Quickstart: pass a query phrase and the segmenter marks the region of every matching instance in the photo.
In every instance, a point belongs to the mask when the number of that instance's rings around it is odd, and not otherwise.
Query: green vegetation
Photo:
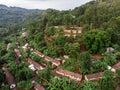
[[[93,30],[86,32],[83,36],[83,40],[85,43],[86,47],[90,53],[101,53],[105,52],[106,48],[110,45],[110,38],[108,34],[104,31],[98,30]]]
[[[4,20],[0,24],[0,36],[1,40],[0,45],[0,84],[1,90],[8,90],[9,86],[8,85],[7,80],[5,80],[5,75],[2,69],[3,65],[6,64],[9,71],[15,78],[17,87],[15,88],[22,90],[28,90],[34,87],[32,83],[33,78],[37,82],[44,86],[48,90],[106,90],[115,90],[115,87],[120,84],[120,70],[119,68],[111,72],[107,66],[111,66],[111,67],[120,61],[120,14],[119,9],[120,11],[120,0],[95,0],[76,8],[72,10],[62,11],[55,10],[51,9],[45,10],[40,12],[39,10],[28,10],[15,7],[8,7],[0,5],[0,19]],[[72,81],[70,78],[62,77],[62,75],[56,75],[55,70],[60,68],[82,75],[82,81],[78,82]],[[44,61],[44,57],[40,57],[33,53],[32,49],[40,51],[43,54],[52,58],[59,58],[66,61],[59,66],[55,66],[50,62]],[[29,67],[30,62],[27,62],[26,58],[30,58],[39,64],[45,67],[45,69],[32,71]],[[104,76],[94,81],[90,80],[86,81],[85,75],[90,74],[98,73],[99,72],[104,72]],[[17,56],[14,51],[15,47],[19,50],[22,56]],[[26,44],[28,42],[28,50],[23,50],[21,47]],[[24,37],[20,37],[23,32],[27,32],[28,35]],[[9,49],[6,49],[9,43],[11,43]],[[81,29],[81,33],[77,33],[80,31]],[[15,22],[10,22],[13,21],[15,20]]]

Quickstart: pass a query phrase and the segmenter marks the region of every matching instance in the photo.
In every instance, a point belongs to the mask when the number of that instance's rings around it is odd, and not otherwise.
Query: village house
[[[54,59],[48,56],[46,56],[43,58],[47,61],[52,63],[52,66],[58,66],[64,63],[64,60],[59,59],[61,58],[56,58]]]
[[[70,34],[65,34],[64,36],[68,37],[72,36]]]
[[[52,64],[52,66],[58,66],[62,63],[61,62],[53,59]]]
[[[34,53],[41,57],[42,58],[44,58],[45,55],[42,53],[36,50],[34,50],[33,53]]]
[[[34,71],[33,69],[35,68],[35,69],[39,70],[43,70],[45,68],[43,66],[33,60],[29,58],[26,59],[26,61],[32,66],[29,66],[30,69]]]
[[[23,46],[22,47],[23,51],[26,51],[28,49],[28,45],[30,44],[27,43]]]
[[[77,33],[77,30],[72,30],[72,33],[75,34]]]
[[[114,74],[115,75],[116,71],[117,70],[110,66],[107,66],[108,70],[112,71]],[[116,76],[114,76],[114,77],[115,77]]]
[[[52,66],[58,66],[63,63],[64,63],[64,60],[59,59],[61,58],[56,58],[54,59],[48,56],[46,56],[42,53],[36,50],[35,50],[32,52],[36,54],[45,60],[52,63]]]
[[[31,64],[27,67],[33,71],[36,71],[36,69],[33,64]]]
[[[29,34],[27,32],[23,32],[21,35],[21,38],[23,38],[27,36]]]
[[[10,50],[9,49],[11,45],[11,43],[8,43],[7,46],[6,50]]]
[[[76,34],[81,34],[82,33],[82,29],[84,28],[81,27],[75,27],[74,29],[72,28],[67,30],[67,29],[64,30],[64,34],[66,34],[63,36],[69,36],[67,37],[71,36],[76,37]]]
[[[6,80],[8,83],[10,87],[8,87],[12,90],[16,90],[16,85],[15,80],[13,76],[9,71],[6,65],[7,64],[3,65],[2,70],[3,70],[5,75],[6,75]]]
[[[49,57],[50,56],[46,56],[45,55],[44,60],[51,62],[53,61],[53,58]]]
[[[112,67],[111,71],[115,73],[116,73],[116,69],[119,68],[120,68],[120,62],[119,62],[114,65]]]
[[[104,73],[105,72],[100,72],[96,73],[90,74],[85,75],[85,80],[98,80],[103,77]]]
[[[41,85],[38,83],[34,81],[33,84],[35,90],[45,90],[45,88]]]
[[[60,58],[54,58],[53,63],[54,64],[57,66],[62,65],[60,64],[64,64],[65,60],[61,60]]]
[[[112,53],[114,50],[114,48],[110,47],[109,46],[106,50],[107,53]]]
[[[76,28],[78,32],[77,33],[81,34],[83,29],[83,27],[76,27]]]
[[[62,56],[66,59],[68,59],[70,57],[67,55]]]
[[[64,32],[65,33],[72,33],[72,31],[70,30],[65,29]]]
[[[20,64],[21,63],[18,56],[17,58],[16,56],[15,62],[18,64]]]
[[[82,75],[77,73],[71,72],[72,71],[63,70],[62,68],[58,67],[55,71],[56,74],[70,78],[71,80],[80,81],[81,81],[82,77]]]
[[[19,50],[15,48],[14,50],[15,54],[19,57],[21,57],[20,51]]]

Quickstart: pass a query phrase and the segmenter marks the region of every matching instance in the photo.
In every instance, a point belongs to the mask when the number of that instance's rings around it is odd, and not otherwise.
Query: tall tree
[[[80,72],[83,74],[89,73],[90,71],[91,65],[90,54],[88,52],[84,52],[80,54],[79,58],[80,62],[79,61],[80,67]]]
[[[117,76],[117,81],[120,85],[120,68],[118,68],[117,70],[116,68]]]
[[[81,87],[76,90],[101,90],[99,86],[96,82],[89,81],[86,81],[80,86]]]
[[[5,79],[5,75],[3,73],[1,69],[0,70],[0,88]]]
[[[111,71],[107,70],[104,72],[104,77],[99,80],[100,89],[103,90],[114,90],[115,86],[114,82],[113,81],[113,73]]]
[[[110,44],[110,38],[108,34],[104,31],[98,30],[92,30],[87,32],[83,35],[83,37],[82,38],[85,43],[86,47],[89,51],[91,53],[102,53],[106,50],[106,46],[107,48]]]

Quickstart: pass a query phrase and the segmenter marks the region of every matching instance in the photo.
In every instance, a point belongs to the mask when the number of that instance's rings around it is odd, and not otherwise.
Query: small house
[[[43,66],[33,60],[29,58],[26,59],[26,60],[31,66],[28,67],[32,67],[33,69],[33,67],[37,69],[38,70],[43,70],[45,68]]]
[[[116,69],[119,68],[120,68],[120,62],[116,63],[115,65],[113,65],[111,70],[112,72],[116,72]]]
[[[15,80],[13,76],[9,71],[6,65],[7,64],[3,65],[2,70],[3,70],[6,77],[6,81],[7,81],[10,87],[10,89],[15,90],[16,86],[16,84]]]
[[[19,57],[21,57],[21,54],[19,50],[15,48],[14,50],[15,54]]]
[[[100,72],[96,73],[90,74],[85,75],[85,80],[97,80],[103,77],[104,73],[105,72]]]
[[[82,75],[77,73],[72,72],[67,70],[63,70],[62,68],[58,67],[55,71],[56,74],[70,78],[71,80],[80,81],[81,81],[82,77]]]

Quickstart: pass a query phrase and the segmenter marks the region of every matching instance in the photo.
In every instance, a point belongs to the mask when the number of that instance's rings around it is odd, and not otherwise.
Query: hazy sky
[[[90,0],[0,0],[0,4],[4,4],[8,6],[14,6],[26,8],[31,9],[45,9],[52,8],[61,10],[65,10],[72,9],[76,7],[86,3],[87,2],[92,1]]]

